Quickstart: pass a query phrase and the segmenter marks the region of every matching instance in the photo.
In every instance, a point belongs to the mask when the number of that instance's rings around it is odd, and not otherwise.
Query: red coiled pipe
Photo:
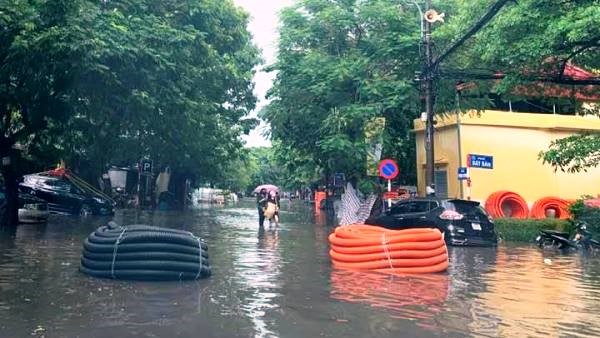
[[[529,209],[525,200],[517,193],[509,191],[498,191],[491,194],[485,202],[485,210],[494,218],[502,218],[507,217],[523,219],[527,218],[529,215]]]
[[[556,197],[545,197],[536,201],[531,208],[530,218],[543,219],[547,217],[546,211],[550,210],[554,210],[555,214],[555,218],[562,219],[567,219],[571,217],[569,210],[570,202],[566,200]]]

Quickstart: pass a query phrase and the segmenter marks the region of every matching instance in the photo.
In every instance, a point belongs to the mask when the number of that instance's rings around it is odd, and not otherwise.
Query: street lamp
[[[424,28],[425,30],[424,23],[424,15],[422,10],[420,6],[417,2],[413,0],[410,4],[414,5],[417,8],[419,12],[420,21],[421,25],[421,37],[423,40],[424,36]]]

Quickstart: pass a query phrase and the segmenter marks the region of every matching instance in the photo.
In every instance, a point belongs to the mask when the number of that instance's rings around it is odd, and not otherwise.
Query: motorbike
[[[569,233],[551,230],[541,230],[535,241],[539,247],[543,249],[547,248],[564,250],[565,251],[572,250],[576,251],[581,250],[596,250],[600,249],[600,242],[592,238],[592,234],[587,230],[588,224],[584,222],[575,222],[575,234],[573,238],[569,240]]]
[[[123,187],[117,187],[112,189],[112,197],[116,204],[117,209],[118,208],[124,208],[135,207],[136,203],[136,196],[128,193]]]

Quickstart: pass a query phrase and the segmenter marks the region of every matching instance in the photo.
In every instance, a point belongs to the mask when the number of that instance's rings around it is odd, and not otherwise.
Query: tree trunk
[[[2,161],[2,173],[4,180],[6,199],[6,212],[2,216],[0,220],[0,227],[16,228],[18,224],[18,189],[17,176],[14,169],[15,164],[14,161],[14,157],[7,154],[3,154],[2,159],[7,157],[11,159],[9,165],[4,165],[4,161]]]

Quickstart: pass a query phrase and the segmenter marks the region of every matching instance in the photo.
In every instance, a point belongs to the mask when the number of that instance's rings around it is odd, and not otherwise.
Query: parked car
[[[369,218],[365,223],[380,226],[391,229],[401,229],[419,227],[435,227],[444,233],[446,243],[450,245],[473,246],[495,246],[497,242],[497,237],[492,220],[478,202],[458,199],[445,199],[433,197],[425,198],[412,198],[400,201],[392,205],[389,210],[378,216]]]
[[[49,214],[48,205],[46,201],[31,195],[19,193],[18,206],[18,219],[20,223],[43,223],[47,221]],[[4,190],[0,188],[0,215],[3,215],[6,210],[6,195]]]
[[[53,176],[41,174],[24,175],[24,181],[20,185],[20,189],[24,192],[38,197],[48,202],[48,207],[51,213],[66,214],[71,214],[84,216],[91,215],[110,215],[114,213],[113,206],[113,202],[92,193],[84,190],[78,187],[68,180],[59,176]]]

